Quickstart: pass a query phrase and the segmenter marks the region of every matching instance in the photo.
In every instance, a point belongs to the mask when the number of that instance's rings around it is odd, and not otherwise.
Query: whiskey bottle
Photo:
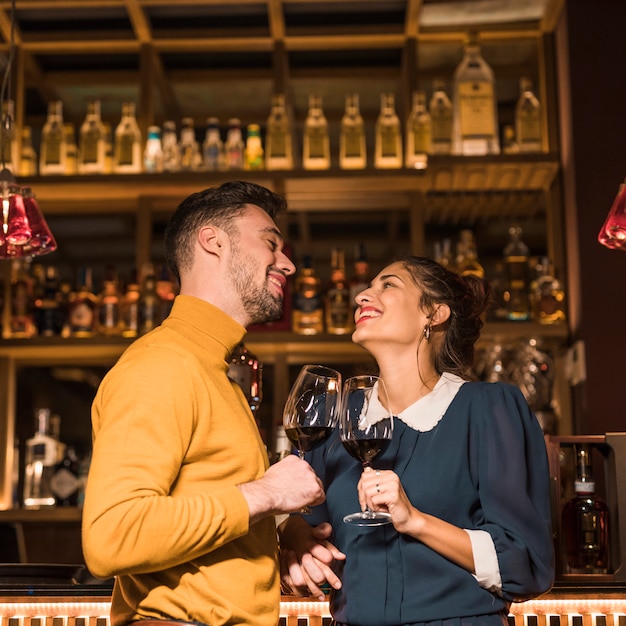
[[[266,131],[265,164],[267,170],[289,170],[293,169],[293,155],[292,136],[290,128],[289,119],[285,104],[285,98],[284,94],[277,94],[273,96],[270,114],[267,120]]]
[[[220,135],[219,122],[218,117],[209,117],[207,120],[207,127],[203,144],[203,154],[204,168],[209,171],[214,171],[223,170],[225,166],[225,162],[224,145]]]
[[[93,290],[93,276],[91,267],[81,267],[78,273],[77,290],[70,295],[69,310],[69,320],[70,336],[86,338],[94,336],[97,332],[98,299]]]
[[[161,129],[157,126],[150,126],[148,129],[148,137],[146,142],[146,146],[144,151],[143,166],[144,171],[148,173],[159,173],[163,171],[164,167],[164,159],[161,136]]]
[[[122,104],[122,110],[121,119],[115,130],[114,143],[114,158],[113,169],[115,173],[139,173],[143,170],[142,148],[141,133],[135,115],[135,105],[132,101]]]
[[[65,139],[65,169],[64,174],[66,175],[73,176],[77,174],[78,170],[78,147],[76,141],[74,124],[67,122],[63,124],[63,128]]]
[[[455,154],[468,155],[500,154],[494,73],[490,66],[486,63],[481,54],[481,47],[471,35],[465,46],[464,57],[454,73],[454,87],[453,150]]]
[[[62,175],[66,173],[66,149],[64,129],[62,110],[63,106],[61,101],[54,101],[49,103],[47,118],[41,133],[40,156],[39,171],[40,175]]]
[[[445,83],[438,79],[434,81],[433,92],[429,105],[431,120],[431,148],[432,154],[450,154],[452,149],[453,117],[453,106],[445,90]]]
[[[359,101],[359,93],[354,93],[346,96],[345,101],[345,110],[341,122],[339,153],[339,167],[342,169],[364,169],[367,163],[365,134],[363,117],[360,112]]]
[[[505,298],[507,305],[507,318],[512,321],[524,321],[530,318],[529,284],[528,275],[529,250],[522,238],[522,230],[520,226],[514,225],[509,228],[509,241],[503,252],[505,266],[506,282]]]
[[[609,512],[606,503],[596,495],[592,468],[591,453],[592,449],[586,444],[576,445],[576,477],[574,485],[575,496],[565,504],[562,513],[562,523],[565,557],[565,573],[574,574],[592,574],[607,573],[609,568]]]
[[[478,259],[477,251],[474,233],[468,229],[463,229],[459,234],[459,240],[457,246],[457,255],[455,265],[456,272],[461,275],[474,275],[480,278],[484,278],[484,268]]]
[[[351,333],[354,327],[353,308],[350,298],[350,291],[346,279],[344,250],[338,248],[333,248],[331,252],[331,274],[330,283],[325,295],[325,317],[326,329],[329,334],[340,335]]]
[[[426,97],[424,91],[418,90],[413,93],[412,109],[407,120],[406,129],[405,156],[405,167],[413,169],[426,169],[428,162],[428,155],[432,150],[432,128],[431,117],[426,106]]]
[[[25,126],[22,128],[21,139],[21,149],[19,159],[18,176],[23,177],[37,176],[37,155],[33,146],[32,134],[32,130],[30,126]]]
[[[38,336],[43,337],[60,336],[63,328],[63,321],[60,300],[60,289],[57,268],[51,265],[46,267],[43,288],[41,296],[35,299],[35,310],[34,314],[37,331]]]
[[[55,506],[62,507],[78,506],[82,483],[80,475],[80,468],[77,456],[75,450],[72,446],[67,446],[62,459],[54,466],[50,481],[50,487],[55,499]]]
[[[330,168],[330,149],[328,123],[322,107],[322,96],[310,95],[307,115],[304,123],[303,152],[302,163],[303,169],[310,170],[324,170]]]
[[[321,290],[321,282],[313,267],[311,257],[307,255],[303,259],[303,264],[295,279],[292,310],[292,330],[296,333],[304,335],[311,335],[323,333],[324,328],[324,314]]]
[[[181,132],[179,145],[181,158],[181,170],[186,171],[195,171],[200,169],[202,165],[202,159],[199,144],[196,138],[194,122],[193,118],[189,117],[184,117],[181,122]]]
[[[532,81],[526,77],[520,78],[520,93],[515,110],[515,129],[519,151],[523,153],[536,152],[541,152],[542,148],[541,104],[533,91]]]
[[[106,275],[104,281],[98,304],[98,333],[109,336],[120,336],[123,329],[121,315],[121,299],[119,289],[119,283],[114,269],[110,267],[106,269]]]
[[[381,93],[381,106],[379,115],[376,122],[375,131],[375,151],[374,164],[376,168],[381,169],[401,168],[403,160],[401,128],[400,121],[395,109],[395,97],[393,93]]]
[[[353,271],[349,282],[350,304],[353,311],[356,307],[356,296],[362,291],[368,288],[371,279],[369,269],[369,264],[364,243],[360,242],[356,247]]]
[[[531,283],[530,289],[531,311],[532,320],[545,325],[562,323],[566,320],[565,307],[565,293],[560,281],[554,277],[552,265],[548,257],[543,257],[540,262],[536,267],[537,275]]]
[[[181,161],[180,148],[178,144],[176,129],[176,122],[169,120],[164,122],[162,136],[163,162],[163,170],[167,172],[176,172],[181,170]]]
[[[79,150],[78,173],[83,174],[103,174],[105,169],[106,146],[105,141],[105,128],[101,118],[101,109],[100,100],[88,102],[86,116],[79,130]]]
[[[244,170],[260,170],[264,169],[264,152],[262,144],[260,126],[257,124],[249,124],[247,128],[246,141],[244,152]]]
[[[25,458],[23,496],[23,506],[27,509],[38,509],[44,507],[54,507],[56,502],[50,483],[54,468],[57,462],[58,448],[58,442],[51,434],[51,413],[49,408],[38,408],[35,413],[36,427],[34,436],[25,441]]]
[[[244,157],[244,142],[242,137],[241,122],[238,118],[232,118],[228,120],[228,129],[225,144],[225,151],[226,169],[231,170],[236,170],[243,169]]]

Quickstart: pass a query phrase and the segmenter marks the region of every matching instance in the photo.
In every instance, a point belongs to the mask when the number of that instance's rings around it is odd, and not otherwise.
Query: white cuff
[[[470,538],[472,548],[475,570],[474,577],[480,586],[494,593],[501,594],[502,584],[496,550],[490,534],[486,531],[464,529]]]

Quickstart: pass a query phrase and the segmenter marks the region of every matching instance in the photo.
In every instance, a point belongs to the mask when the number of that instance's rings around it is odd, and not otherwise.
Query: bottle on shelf
[[[33,300],[33,282],[29,272],[29,268],[28,261],[23,259],[15,259],[12,263],[11,269],[10,286],[10,309],[8,337],[13,338],[29,338],[36,335],[36,327],[34,319],[32,306]]]
[[[16,129],[14,113],[14,100],[7,100],[3,102],[2,117],[0,128],[0,154],[2,161],[2,166],[6,167],[15,173],[20,162],[18,153],[17,152]]]
[[[57,267],[53,265],[50,265],[45,268],[45,275],[42,292],[40,297],[36,297],[34,302],[35,308],[34,316],[37,329],[38,336],[45,337],[60,336],[63,328],[63,313],[60,301],[60,287]]]
[[[184,117],[181,122],[181,131],[179,144],[181,159],[181,170],[186,171],[196,171],[202,168],[202,157],[199,144],[196,138],[195,127],[193,118],[189,117]]]
[[[322,97],[317,95],[309,95],[308,110],[304,125],[302,168],[308,170],[325,170],[330,168],[330,147],[328,123],[325,115],[323,109]]]
[[[240,118],[232,118],[228,120],[228,129],[225,144],[225,151],[226,169],[231,170],[238,170],[243,169],[244,157],[244,143],[242,135]]]
[[[465,46],[464,57],[454,73],[454,90],[453,105],[454,109],[453,126],[453,153],[468,156],[496,154],[500,153],[498,126],[498,118],[494,72],[482,57],[481,48],[474,36],[470,35]]]
[[[100,334],[111,336],[121,336],[123,329],[121,315],[121,298],[119,288],[119,281],[115,269],[107,266],[98,303],[98,322],[97,327]]]
[[[542,124],[541,105],[533,90],[532,81],[527,77],[520,78],[520,93],[515,110],[515,132],[520,152],[525,153],[542,152]]]
[[[181,170],[181,155],[177,137],[176,124],[173,120],[168,120],[163,123],[162,139],[163,159],[163,170],[166,172],[176,172]]]
[[[153,125],[148,128],[148,136],[144,152],[143,167],[144,171],[148,173],[161,173],[164,168],[164,156],[161,135],[161,130],[159,126]]]
[[[37,155],[33,145],[32,134],[32,128],[29,126],[23,126],[21,134],[21,147],[19,159],[18,174],[19,177],[29,177],[37,175]]]
[[[260,405],[262,398],[262,376],[263,368],[262,364],[254,354],[250,352],[242,341],[235,348],[229,358],[228,377],[240,386],[244,394],[254,416]]]
[[[220,135],[219,121],[217,117],[209,117],[207,120],[207,127],[203,144],[203,155],[204,167],[206,170],[213,171],[223,170],[225,166],[224,144]]]
[[[261,139],[261,132],[259,124],[249,124],[247,127],[246,141],[244,151],[244,170],[260,170],[264,169],[264,151]]]
[[[23,503],[24,509],[36,509],[55,506],[56,500],[51,488],[50,481],[58,460],[58,441],[51,434],[51,412],[49,408],[38,408],[35,413],[36,426],[34,435],[25,441]]]
[[[66,122],[64,124],[65,146],[66,153],[65,164],[66,162],[64,174],[72,176],[76,175],[78,171],[78,148],[75,137],[75,129],[73,123]]]
[[[140,173],[143,169],[143,154],[141,132],[137,123],[135,112],[135,104],[132,102],[127,102],[122,105],[121,119],[116,128],[114,138],[114,154],[113,171],[116,173]]]
[[[97,332],[98,318],[98,298],[94,292],[92,267],[81,267],[78,272],[77,290],[70,295],[69,310],[69,322],[70,336],[85,338],[93,337]]]
[[[351,333],[354,327],[353,308],[350,298],[350,291],[346,277],[344,249],[334,247],[331,252],[331,272],[330,283],[325,294],[325,320],[326,330],[329,334],[342,335]]]
[[[53,469],[50,481],[50,487],[55,499],[55,506],[60,507],[74,507],[78,506],[83,483],[80,474],[80,466],[78,457],[73,446],[66,446],[64,455],[61,460],[57,462]]]
[[[365,244],[364,242],[360,242],[356,247],[353,271],[349,281],[350,303],[352,311],[356,308],[355,297],[362,291],[368,288],[371,279]]]
[[[520,148],[516,139],[514,126],[510,125],[505,125],[503,129],[503,133],[502,154],[515,154],[520,152]]]
[[[123,337],[132,338],[139,336],[139,313],[141,292],[136,270],[134,270],[126,286],[126,289],[121,301],[120,312],[122,329],[121,333]]]
[[[364,124],[363,118],[360,112],[359,99],[359,93],[353,93],[347,95],[345,99],[345,110],[341,122],[339,152],[339,168],[348,170],[363,169],[367,166],[366,142]]]
[[[484,277],[484,268],[478,259],[477,249],[474,234],[470,229],[462,229],[459,234],[459,240],[457,244],[457,253],[455,265],[456,272],[461,275],[474,275],[480,278]]]
[[[78,174],[104,174],[105,168],[106,146],[105,128],[101,118],[101,104],[98,99],[87,104],[87,110],[85,119],[82,124],[79,131],[79,147]]]
[[[294,287],[292,311],[292,329],[295,333],[305,335],[313,335],[322,333],[324,329],[324,311],[320,280],[313,266],[311,257],[305,254],[302,265],[296,276]]]
[[[265,165],[268,170],[293,170],[293,140],[288,116],[285,103],[285,94],[275,94],[272,99],[271,111],[267,121],[266,129],[265,148]]]
[[[428,162],[428,155],[432,150],[432,126],[431,117],[426,105],[426,96],[423,90],[418,90],[413,93],[412,100],[412,108],[407,120],[406,129],[405,154],[405,167],[412,169],[426,169]]]
[[[375,125],[375,147],[374,166],[378,169],[393,169],[402,167],[403,159],[401,126],[400,121],[395,109],[395,95],[392,93],[381,93],[381,105],[380,112]]]
[[[436,79],[433,84],[433,93],[429,105],[429,110],[431,118],[431,150],[432,154],[450,154],[452,150],[453,118],[453,106],[451,101],[445,90],[445,85],[444,81],[440,79]]]
[[[505,247],[503,253],[505,267],[506,283],[505,299],[507,304],[507,318],[512,321],[527,321],[530,317],[529,284],[528,275],[529,249],[522,237],[523,231],[519,225],[514,225],[509,228],[509,241]]]
[[[143,276],[141,286],[141,290],[139,304],[139,334],[142,335],[156,328],[161,323],[160,312],[160,302],[156,287],[156,277],[152,264],[146,264],[142,272]]]
[[[576,462],[576,476],[574,485],[575,495],[563,507],[561,525],[563,532],[565,560],[564,567],[566,574],[603,574],[609,572],[609,512],[606,503],[596,494],[591,459],[592,447],[585,443],[575,446]]]
[[[63,105],[61,101],[51,101],[48,106],[47,118],[42,130],[41,136],[39,166],[39,171],[40,175],[62,175],[66,173],[66,139],[64,131],[63,114]]]
[[[548,257],[543,257],[540,262],[536,267],[537,274],[530,287],[531,315],[533,321],[546,325],[562,323],[566,321],[565,304],[565,292],[560,282],[555,277],[553,273],[552,264]]]

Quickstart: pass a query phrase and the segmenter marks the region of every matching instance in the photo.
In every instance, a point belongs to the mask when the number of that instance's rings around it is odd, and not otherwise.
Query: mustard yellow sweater
[[[116,576],[111,613],[112,626],[147,617],[198,621],[212,626],[233,625],[275,626],[278,620],[279,596],[276,535],[273,517],[249,527],[248,506],[236,485],[260,478],[267,468],[267,454],[241,389],[227,378],[227,357],[246,332],[244,328],[211,304],[189,296],[177,296],[170,316],[155,330],[134,342],[105,377],[93,402],[92,415],[94,445],[83,514],[83,548],[87,565],[93,574],[102,578]]]

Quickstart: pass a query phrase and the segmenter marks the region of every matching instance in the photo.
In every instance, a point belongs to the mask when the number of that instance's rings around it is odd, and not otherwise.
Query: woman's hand
[[[279,526],[281,582],[283,589],[299,597],[312,595],[321,600],[326,599],[320,585],[327,583],[337,590],[341,587],[341,581],[332,568],[335,560],[345,560],[345,555],[334,546],[328,539],[332,533],[332,528],[330,524],[324,523],[312,528],[300,515],[292,515]]]

